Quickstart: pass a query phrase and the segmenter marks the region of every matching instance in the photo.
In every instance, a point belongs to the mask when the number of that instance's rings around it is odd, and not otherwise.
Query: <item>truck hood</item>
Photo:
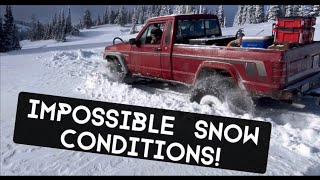
[[[132,46],[127,42],[123,42],[125,43],[120,43],[108,46],[105,47],[105,51],[122,51],[127,50]]]

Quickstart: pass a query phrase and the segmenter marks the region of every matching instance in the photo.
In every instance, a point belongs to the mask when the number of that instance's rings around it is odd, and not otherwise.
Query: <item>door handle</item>
[[[161,51],[161,48],[157,47],[159,48],[153,48],[154,51]]]

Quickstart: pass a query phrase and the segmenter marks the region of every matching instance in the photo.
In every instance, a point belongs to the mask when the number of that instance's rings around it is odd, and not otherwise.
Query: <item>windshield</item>
[[[178,26],[176,38],[177,42],[182,41],[182,39],[202,38],[207,37],[221,36],[220,28],[219,28],[217,19],[197,19],[195,20],[178,20]]]

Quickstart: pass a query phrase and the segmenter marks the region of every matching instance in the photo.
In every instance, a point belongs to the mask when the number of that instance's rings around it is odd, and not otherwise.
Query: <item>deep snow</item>
[[[234,115],[225,105],[214,109],[208,106],[189,102],[189,95],[180,88],[165,84],[153,82],[147,84],[141,83],[134,85],[126,85],[108,81],[105,68],[106,64],[102,59],[102,54],[104,46],[112,43],[112,38],[118,36],[126,40],[133,36],[119,30],[131,28],[121,28],[117,26],[105,25],[81,32],[81,37],[69,37],[67,43],[56,43],[52,41],[29,42],[24,40],[22,50],[0,54],[1,70],[1,115],[0,120],[1,132],[1,175],[257,175],[252,173],[162,162],[80,152],[23,145],[13,143],[13,134],[18,93],[22,91],[111,102],[184,111],[272,122],[272,130],[267,170],[266,175],[320,175],[320,113],[319,98],[305,97],[300,104],[292,105],[270,102],[257,104],[255,114]],[[260,35],[271,35],[271,22],[254,25],[244,25],[245,35],[254,35],[264,27],[264,30]],[[239,27],[223,29],[224,35],[233,35]],[[316,39],[320,41],[320,18],[318,18],[316,29]]]

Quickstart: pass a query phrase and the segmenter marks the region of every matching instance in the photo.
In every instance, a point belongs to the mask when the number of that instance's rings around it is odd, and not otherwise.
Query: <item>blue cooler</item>
[[[274,40],[273,36],[244,36],[242,39],[241,47],[248,48],[267,48],[272,44]]]

